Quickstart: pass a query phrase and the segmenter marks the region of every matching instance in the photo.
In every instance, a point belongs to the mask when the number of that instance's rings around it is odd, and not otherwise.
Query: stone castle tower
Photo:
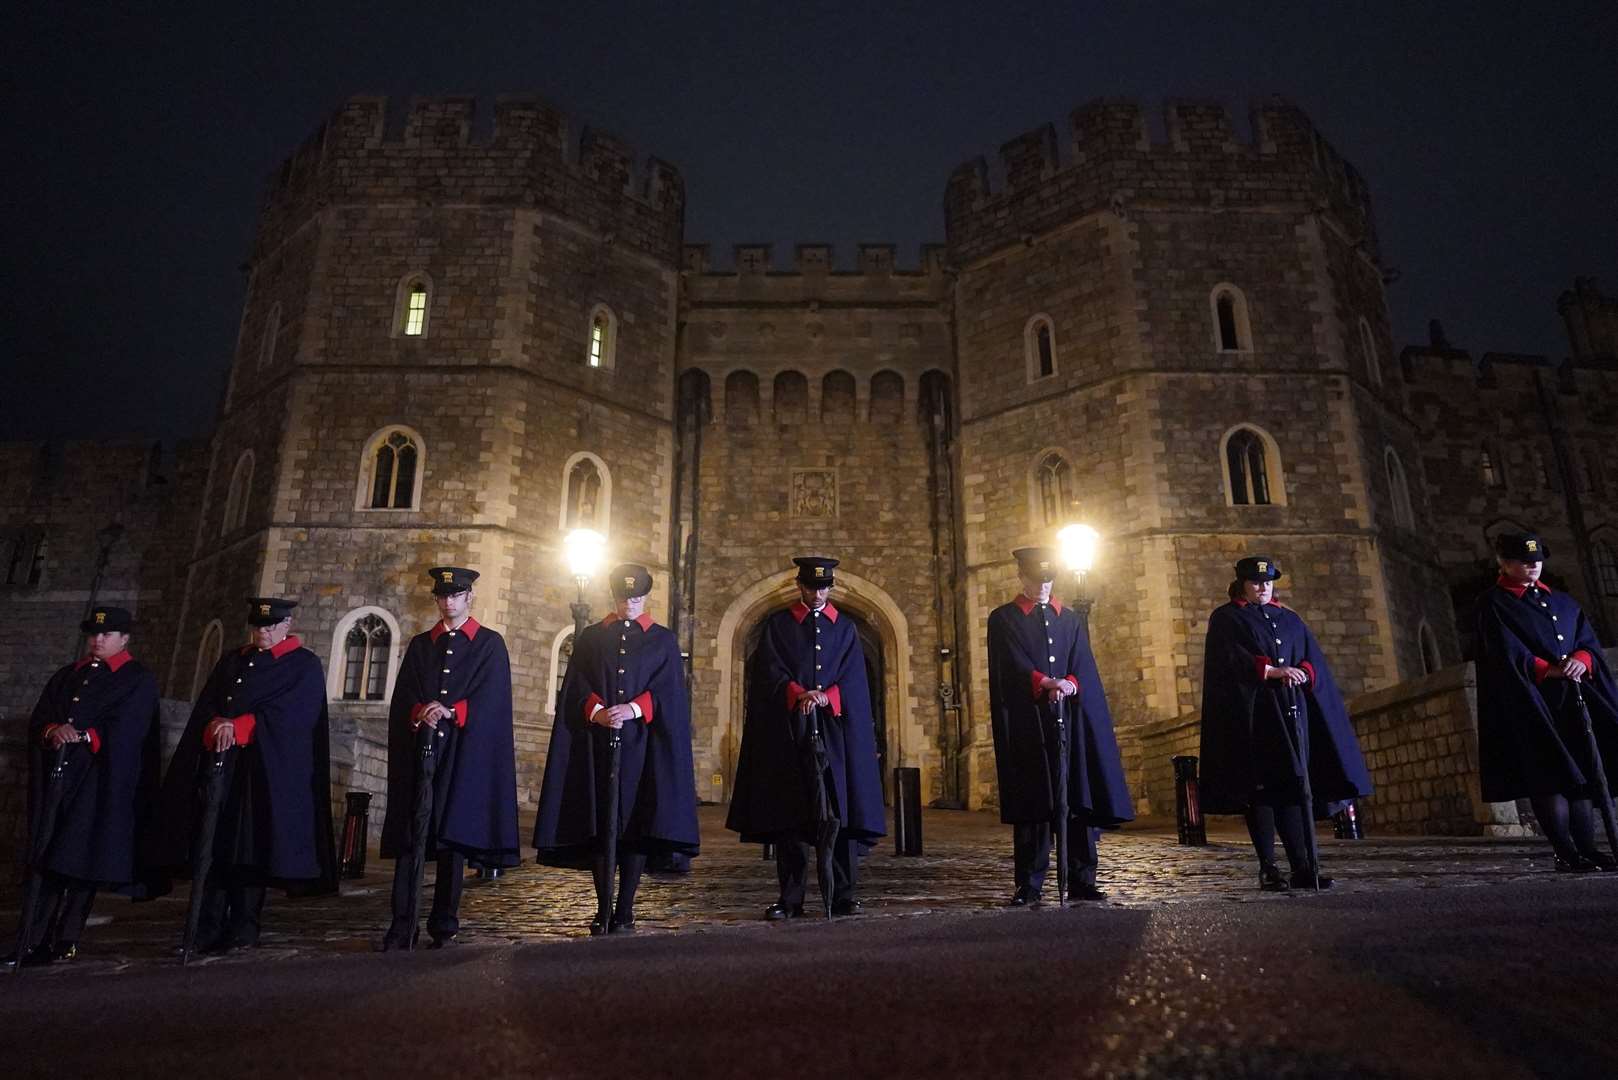
[[[514,666],[520,796],[533,803],[570,642],[575,589],[560,553],[565,530],[588,525],[608,536],[611,558],[654,568],[653,614],[676,630],[690,661],[698,793],[717,802],[728,796],[741,729],[746,657],[763,616],[790,597],[790,556],[812,550],[840,557],[838,603],[865,638],[884,765],[920,768],[924,798],[959,807],[995,804],[983,634],[988,612],[1016,592],[1012,550],[1080,520],[1102,533],[1102,556],[1090,580],[1092,636],[1141,809],[1165,813],[1167,749],[1195,745],[1204,628],[1241,553],[1271,552],[1351,695],[1416,678],[1461,658],[1453,602],[1489,550],[1478,508],[1576,539],[1583,567],[1569,586],[1618,620],[1618,478],[1570,472],[1612,432],[1615,305],[1586,282],[1562,300],[1578,355],[1558,374],[1544,358],[1494,358],[1532,367],[1545,407],[1498,451],[1510,488],[1476,458],[1491,446],[1496,390],[1482,370],[1459,413],[1449,406],[1470,356],[1439,342],[1395,355],[1368,187],[1292,106],[1262,103],[1240,137],[1222,106],[1174,102],[1157,121],[1135,104],[1099,101],[1004,144],[995,181],[982,159],[962,164],[943,186],[945,244],[924,246],[918,267],[898,267],[893,244],[863,244],[846,267],[826,244],[802,243],[777,264],[768,245],[739,245],[727,270],[683,236],[684,187],[676,170],[595,131],[571,137],[564,117],[534,100],[501,99],[484,131],[469,99],[352,99],[296,151],[270,183],[249,261],[247,296],[218,426],[206,448],[183,449],[167,487],[140,484],[101,595],[135,607],[177,712],[222,650],[239,641],[242,596],[267,592],[301,599],[295,631],[328,665],[337,787],[382,790],[386,701],[405,642],[434,619],[422,570],[442,562],[481,569],[476,615],[508,638]],[[4,510],[12,578],[34,566],[6,596],[31,601],[0,633],[0,709],[10,709],[59,657],[33,648],[43,626],[70,627],[91,519],[51,492],[84,489],[32,447],[14,447]],[[1553,498],[1527,477],[1531,454],[1584,495]]]

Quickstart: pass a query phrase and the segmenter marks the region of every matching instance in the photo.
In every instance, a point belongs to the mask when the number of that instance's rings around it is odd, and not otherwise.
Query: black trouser
[[[1291,871],[1295,874],[1310,874],[1315,869],[1311,862],[1307,840],[1308,830],[1314,826],[1312,820],[1301,802],[1284,803],[1253,803],[1245,815],[1250,836],[1262,869],[1274,867],[1274,843],[1277,833],[1280,835]]]
[[[428,934],[436,939],[456,934],[459,929],[458,909],[464,887],[465,855],[459,851],[447,848],[439,848],[432,906],[427,922]],[[400,858],[396,863],[392,894],[393,925],[389,937],[415,931],[415,927],[407,927],[403,922],[414,898],[410,895],[415,886],[412,876],[403,872],[409,859]]]
[[[1055,831],[1052,821],[1013,825],[1014,873],[1016,888],[1034,898],[1039,896],[1050,866],[1052,844]],[[1097,879],[1099,828],[1087,825],[1081,818],[1069,822],[1068,876],[1070,889],[1080,885],[1094,886]]]
[[[206,882],[198,929],[197,946],[202,949],[225,943],[235,946],[249,947],[258,944],[262,912],[267,891],[255,871],[225,868],[211,872]]]
[[[788,907],[800,906],[804,901],[810,870],[815,861],[815,847],[794,833],[776,838],[775,847],[781,905]],[[854,841],[841,833],[833,846],[833,904],[854,901],[857,881],[857,859],[854,853]]]
[[[632,915],[634,902],[639,883],[647,863],[647,855],[630,851],[620,850],[617,854],[617,894],[613,909],[620,922]],[[602,893],[601,885],[610,885],[612,871],[606,867],[605,854],[597,852],[592,861],[592,873],[597,885],[598,898]]]
[[[85,927],[97,890],[93,883],[45,871],[43,877],[39,901],[23,948],[25,952],[42,944],[53,947],[74,945],[78,941]]]
[[[1541,830],[1558,855],[1571,862],[1575,856],[1589,856],[1596,853],[1593,806],[1591,798],[1570,796],[1563,794],[1533,796],[1531,802]]]

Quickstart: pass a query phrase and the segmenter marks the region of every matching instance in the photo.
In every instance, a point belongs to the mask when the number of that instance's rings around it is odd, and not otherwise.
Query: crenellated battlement
[[[692,275],[736,277],[832,276],[841,278],[861,276],[876,278],[898,276],[907,277],[943,275],[947,262],[947,246],[942,244],[922,244],[918,267],[900,267],[897,261],[898,245],[890,243],[867,243],[858,245],[855,269],[837,269],[834,246],[826,243],[802,243],[794,245],[791,267],[776,267],[773,257],[773,245],[769,243],[745,243],[733,245],[733,270],[715,270],[710,245],[698,243],[684,245],[683,268]]]
[[[653,156],[638,162],[633,149],[616,136],[588,127],[571,139],[566,116],[537,98],[504,95],[495,99],[490,130],[480,133],[477,101],[467,96],[413,98],[401,116],[391,116],[387,98],[359,95],[348,100],[287,159],[269,183],[260,224],[259,249],[273,244],[322,206],[336,204],[492,205],[548,209],[675,264],[683,231],[684,185],[677,168]]]
[[[1077,107],[1070,116],[1064,141],[1052,124],[1043,125],[1005,142],[998,151],[1005,183],[994,186],[985,157],[965,161],[951,174],[945,192],[946,231],[954,260],[965,263],[1089,213],[1107,209],[1126,214],[1133,208],[1188,206],[1218,211],[1290,203],[1331,213],[1345,231],[1375,254],[1376,237],[1369,189],[1361,175],[1327,143],[1300,109],[1277,98],[1254,104],[1250,111],[1251,138],[1240,138],[1223,103],[1185,100],[1167,102],[1163,108],[1163,136],[1154,140],[1142,105],[1132,101],[1102,99]]]

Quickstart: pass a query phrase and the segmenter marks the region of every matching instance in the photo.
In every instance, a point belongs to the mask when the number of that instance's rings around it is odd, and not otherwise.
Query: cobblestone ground
[[[897,857],[890,838],[861,863],[862,920],[980,911],[1002,907],[1012,891],[1009,829],[990,814],[931,810],[924,812],[924,856]],[[1179,847],[1170,822],[1157,821],[1102,835],[1100,884],[1113,908],[1146,910],[1207,903],[1309,904],[1307,894],[1262,894],[1256,887],[1256,860],[1238,821],[1213,823],[1207,847]],[[1532,878],[1551,888],[1567,879],[1551,873],[1549,847],[1541,840],[1492,840],[1461,838],[1388,838],[1338,842],[1323,828],[1319,841],[1323,866],[1337,879],[1336,894],[1381,890],[1488,888]],[[770,933],[760,915],[775,898],[774,864],[761,859],[758,846],[740,844],[722,827],[723,807],[702,808],[703,852],[687,875],[647,874],[636,906],[642,935],[709,933],[735,927]],[[259,949],[193,962],[214,965],[255,964],[303,956],[375,950],[387,923],[392,864],[372,855],[365,878],[345,880],[338,896],[292,901],[272,892]],[[494,882],[468,882],[461,910],[464,945],[492,945],[585,937],[594,902],[589,874],[529,864],[507,872]],[[79,960],[29,973],[42,978],[115,973],[172,959],[186,910],[186,886],[182,883],[173,896],[141,905],[106,896],[98,901]],[[17,923],[17,893],[12,889],[0,910],[0,927],[10,934]],[[812,882],[809,915],[821,913]],[[1054,897],[1054,873],[1046,888],[1047,901]],[[1038,917],[1038,913],[1008,912],[1008,917]]]

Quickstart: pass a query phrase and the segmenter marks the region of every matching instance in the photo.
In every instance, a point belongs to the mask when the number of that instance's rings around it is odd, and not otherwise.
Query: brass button
[[[447,695],[448,691],[447,689],[441,689],[440,694],[442,695],[440,696]]]
[[[626,650],[624,649],[620,649],[619,651],[619,655],[626,655]]]
[[[224,699],[228,702],[232,700],[232,696],[229,695]]]
[[[254,666],[254,662],[250,660],[247,666],[252,667]]]
[[[1564,635],[1560,634],[1557,634],[1556,637],[1558,641],[1564,640]]]
[[[1559,621],[1558,616],[1552,613],[1551,617],[1553,621]]]
[[[617,673],[621,675],[625,673],[625,669],[620,668]]]
[[[75,696],[70,700],[74,703],[80,702],[80,698],[77,696]]]
[[[822,650],[822,646],[821,645],[817,643],[814,648],[818,651]]]
[[[1054,655],[1048,657],[1049,661],[1049,662],[1054,663],[1055,659]]]
[[[239,677],[235,680],[237,684],[240,684],[243,680],[243,679]]]
[[[442,673],[449,674],[451,669],[447,668],[442,669]]]
[[[824,690],[823,686],[819,683],[817,683],[816,686],[816,690]]]
[[[453,650],[451,649],[447,649],[446,651],[446,655],[453,655]]]
[[[817,664],[814,668],[818,671],[822,669],[821,665]]]

